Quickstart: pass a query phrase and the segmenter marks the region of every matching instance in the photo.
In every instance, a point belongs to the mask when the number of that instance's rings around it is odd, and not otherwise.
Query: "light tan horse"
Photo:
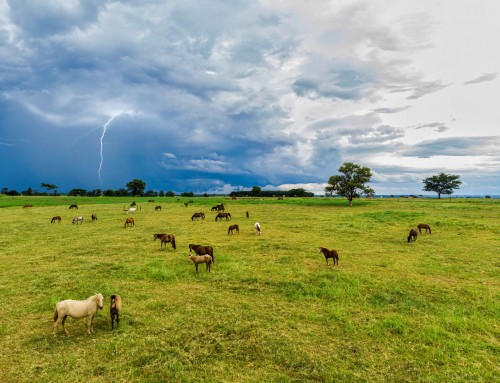
[[[103,308],[103,294],[98,293],[82,301],[69,299],[58,302],[55,309],[54,316],[54,327],[53,334],[56,335],[56,330],[59,323],[61,323],[64,331],[67,335],[67,331],[64,326],[68,316],[77,319],[88,317],[88,326],[87,330],[89,334],[93,332],[92,321],[98,310]]]

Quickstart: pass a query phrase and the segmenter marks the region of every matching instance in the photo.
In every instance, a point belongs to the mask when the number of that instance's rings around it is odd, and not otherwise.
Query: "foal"
[[[130,218],[132,217],[128,218],[127,218],[125,222],[124,227],[125,229],[128,226],[135,226],[134,218]]]
[[[325,258],[327,266],[328,264],[328,260],[330,257],[333,261],[333,266],[335,266],[335,263],[338,267],[339,256],[337,251],[335,250],[330,250],[326,248],[322,247],[319,247],[319,251],[321,254],[322,252]]]
[[[110,303],[110,312],[112,327],[113,330],[114,326],[114,321],[116,318],[117,328],[119,325],[119,318],[120,312],[122,308],[122,300],[120,295],[114,294],[110,297],[111,302]]]
[[[409,233],[407,240],[408,240],[408,243],[413,240],[414,241],[416,241],[419,232],[418,232],[417,228],[412,228]]]
[[[235,230],[239,235],[239,225],[236,224],[234,225],[229,226],[228,231],[228,235],[231,234],[233,234],[233,230]]]
[[[210,272],[210,266],[212,262],[213,264],[212,257],[209,255],[190,255],[192,254],[188,255],[188,262],[193,262],[195,265],[196,269],[196,273],[198,273],[198,265],[201,263],[206,263],[206,271]]]

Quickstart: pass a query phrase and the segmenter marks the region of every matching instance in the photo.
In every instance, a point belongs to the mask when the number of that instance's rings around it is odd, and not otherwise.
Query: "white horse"
[[[103,294],[98,293],[83,301],[67,299],[69,300],[64,300],[57,303],[54,314],[54,327],[53,334],[56,335],[56,330],[59,323],[61,323],[64,331],[67,335],[67,331],[64,326],[66,318],[70,316],[75,319],[79,319],[84,317],[88,317],[88,328],[87,330],[89,334],[93,332],[92,321],[98,310],[103,308]]]
[[[80,217],[76,217],[72,219],[72,224],[74,224],[80,222],[80,224],[82,224],[84,219],[83,218],[82,216],[78,216]]]
[[[258,235],[261,235],[261,228],[259,223],[257,221],[254,225],[254,227]]]
[[[137,208],[133,207],[135,208],[130,208],[127,210],[127,214],[131,213],[135,213],[137,210]]]

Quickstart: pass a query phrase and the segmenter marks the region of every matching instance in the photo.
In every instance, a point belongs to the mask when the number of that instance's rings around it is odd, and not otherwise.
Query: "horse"
[[[246,218],[248,219],[250,216],[249,217],[249,213],[250,212],[246,211]]]
[[[234,225],[229,226],[228,231],[228,235],[231,234],[233,234],[233,230],[237,230],[236,231],[239,235],[239,225],[236,224]]]
[[[136,207],[132,207],[128,209],[126,214],[133,213],[134,213],[138,210],[137,209]]]
[[[98,293],[82,301],[69,299],[58,302],[56,305],[54,313],[54,325],[53,334],[55,337],[58,324],[61,323],[64,331],[67,335],[67,331],[65,328],[65,322],[68,316],[72,317],[74,319],[79,319],[84,317],[88,317],[88,321],[87,330],[89,334],[93,332],[92,321],[98,310],[103,308],[103,294]]]
[[[61,217],[59,216],[55,216],[51,219],[51,223],[53,223],[57,221],[60,223],[61,221]]]
[[[128,226],[135,226],[134,218],[130,217],[131,218],[127,218],[125,222],[124,227],[125,229]]]
[[[91,221],[96,221],[97,219],[97,218],[96,214],[92,214],[91,219],[93,220]]]
[[[166,234],[162,233],[164,234],[153,234],[154,238],[154,241],[156,241],[156,239],[160,239],[160,244],[162,249],[163,245],[164,243],[165,245],[165,249],[167,243],[171,243],[172,248],[175,250],[176,248],[175,236],[171,234]]]
[[[155,211],[160,210],[161,212],[162,207],[161,209],[161,205],[159,205],[155,207]]]
[[[229,213],[218,213],[216,217],[215,216],[215,221],[219,220],[218,219],[222,220],[222,218],[225,218],[227,221],[230,217],[231,219],[231,214]]]
[[[75,204],[73,204],[69,206],[69,209],[78,209],[78,206]]]
[[[189,251],[193,251],[198,255],[209,255],[212,257],[212,261],[213,263],[215,262],[213,252],[213,248],[210,246],[206,246],[194,244],[189,244]]]
[[[30,208],[34,206],[31,204],[26,204],[22,207],[25,208]]]
[[[206,263],[206,271],[210,272],[210,266],[213,261],[212,257],[209,255],[190,255],[192,254],[188,255],[188,262],[193,262],[195,266],[196,270],[196,273],[198,273],[198,265],[201,263]]]
[[[211,210],[212,211],[222,211],[220,210],[224,211],[225,210],[224,203],[217,205],[212,207]]]
[[[194,220],[196,218],[202,218],[204,221],[205,217],[205,214],[202,212],[197,212],[192,215],[191,220]]]
[[[322,252],[325,258],[327,266],[328,264],[328,260],[330,257],[333,261],[333,266],[337,265],[338,267],[339,256],[337,251],[335,250],[330,250],[326,248],[322,247],[319,247],[319,251],[321,254]]]
[[[415,241],[417,240],[418,232],[417,228],[412,228],[409,233],[407,240],[408,240],[408,244],[411,240]]]
[[[74,226],[75,222],[77,225],[79,221],[80,224],[82,224],[84,219],[83,218],[82,216],[78,216],[80,217],[76,217],[72,219],[72,223]]]
[[[261,227],[259,223],[257,221],[254,225],[254,227],[258,235],[261,235]]]
[[[114,327],[114,321],[116,318],[117,328],[119,325],[120,318],[119,320],[119,318],[120,312],[122,308],[122,300],[120,295],[118,295],[112,294],[110,298],[110,314],[111,318],[112,330]]]
[[[156,201],[152,199],[151,199],[147,201],[149,202],[147,203],[151,203]]]
[[[425,229],[426,234],[428,231],[430,235],[431,233],[431,229],[429,225],[427,224],[418,224],[418,229],[420,234],[422,234],[422,229]]]

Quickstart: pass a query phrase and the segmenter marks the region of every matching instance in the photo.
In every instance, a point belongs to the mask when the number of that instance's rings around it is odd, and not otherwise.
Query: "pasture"
[[[188,198],[194,202],[185,206],[188,199],[160,198],[148,204],[146,199],[43,197],[0,197],[0,291],[2,312],[0,323],[0,382],[491,382],[500,380],[499,281],[500,201],[455,199],[357,200],[352,208],[342,199],[260,199]],[[52,335],[55,303],[65,299],[83,300],[95,293],[104,294],[104,308],[95,315],[92,334],[87,334],[86,319],[65,321],[69,334]],[[208,274],[203,266],[196,275],[194,264],[188,261],[188,243],[213,246],[216,261]],[[123,302],[119,328],[112,330],[109,309],[111,294],[120,294]],[[421,233],[415,242],[407,243],[408,231],[419,223],[429,223],[433,234]],[[177,249],[162,247],[153,238],[154,233],[175,234]],[[339,251],[339,266],[326,265],[320,246]],[[122,209],[137,200],[139,209],[134,215],[135,226],[123,227],[128,214]],[[217,221],[211,207],[223,201],[232,219]],[[240,235],[228,235],[228,226],[238,223]],[[191,220],[194,212],[205,212],[206,220]],[[84,216],[83,224],[71,225],[72,217]],[[263,235],[257,236],[253,224],[260,222]],[[68,210],[70,203],[78,203],[79,210]],[[61,222],[50,223],[53,216],[61,216]]]

